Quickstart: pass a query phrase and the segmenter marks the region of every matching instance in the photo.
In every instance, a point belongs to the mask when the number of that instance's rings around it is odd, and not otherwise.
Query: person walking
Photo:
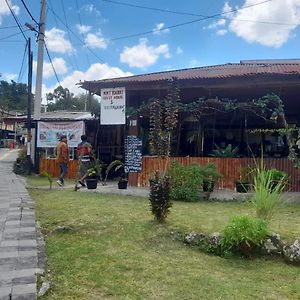
[[[77,154],[79,161],[79,176],[81,176],[78,182],[81,186],[85,187],[85,180],[88,175],[88,169],[92,167],[92,154],[93,156],[92,146],[88,141],[86,135],[82,135],[81,138],[81,142],[78,144],[77,149]]]
[[[63,186],[64,184],[64,178],[67,173],[68,169],[69,157],[69,148],[67,144],[67,139],[66,135],[62,135],[60,138],[60,141],[57,146],[56,151],[57,155],[56,157],[56,161],[59,165],[60,169],[60,175],[57,181],[57,183],[59,186]]]

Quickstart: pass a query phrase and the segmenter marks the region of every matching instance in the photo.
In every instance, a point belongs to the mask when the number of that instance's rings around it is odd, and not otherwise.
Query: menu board
[[[126,172],[140,172],[142,168],[142,141],[137,136],[133,135],[130,135],[126,137],[125,142],[125,166]]]

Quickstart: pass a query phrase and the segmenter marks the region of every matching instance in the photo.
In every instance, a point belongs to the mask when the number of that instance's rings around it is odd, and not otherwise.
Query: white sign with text
[[[126,98],[126,94],[125,87],[116,87],[118,88],[113,88],[101,89],[101,125],[102,125],[125,124]]]

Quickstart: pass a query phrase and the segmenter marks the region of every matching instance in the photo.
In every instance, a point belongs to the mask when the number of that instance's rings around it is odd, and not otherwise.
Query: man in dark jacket
[[[85,186],[84,182],[86,178],[88,175],[88,169],[92,167],[92,160],[91,162],[92,156],[92,148],[91,144],[87,141],[87,136],[82,134],[81,138],[82,142],[78,144],[77,149],[77,154],[79,161],[79,172],[81,177],[78,182],[81,184],[79,185]]]

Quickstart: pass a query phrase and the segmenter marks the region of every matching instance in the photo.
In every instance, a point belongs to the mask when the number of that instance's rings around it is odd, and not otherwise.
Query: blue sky
[[[81,91],[74,85],[80,80],[91,80],[168,70],[219,64],[251,59],[284,59],[299,58],[300,34],[300,0],[213,0],[209,1],[189,0],[184,1],[170,0],[118,0],[114,1],[94,0],[47,0],[46,43],[61,84],[75,93]],[[5,0],[0,0],[0,73],[5,80],[13,79],[17,81],[20,73],[24,51],[25,41],[9,11]],[[45,51],[44,68],[44,85],[43,94],[52,90],[58,85]],[[7,0],[22,26],[26,22],[33,23],[20,0]],[[39,21],[40,0],[23,0],[35,19]],[[25,35],[32,38],[34,61],[38,58],[34,32],[25,31]],[[27,67],[25,62],[22,74],[20,81],[27,82]],[[204,16],[210,16],[224,13],[218,17],[197,21]],[[192,23],[168,29],[168,27],[196,20]],[[127,37],[144,32],[151,33]],[[119,2],[132,5],[123,5]],[[148,8],[136,7],[143,6]]]

